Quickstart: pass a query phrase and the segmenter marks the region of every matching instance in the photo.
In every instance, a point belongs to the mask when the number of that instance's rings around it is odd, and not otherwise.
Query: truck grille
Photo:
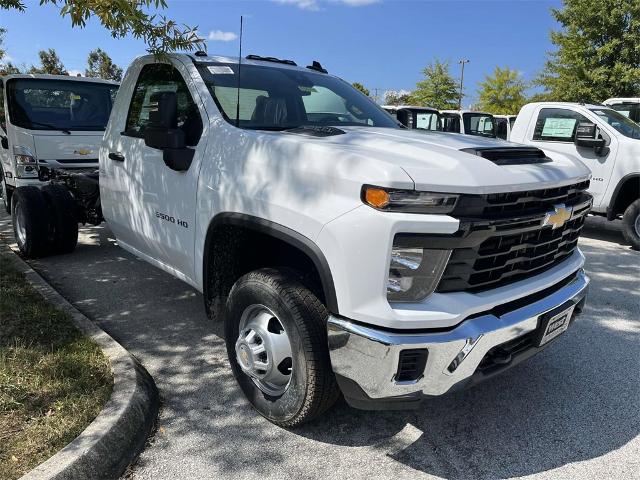
[[[436,291],[441,292],[466,291],[479,292],[511,283],[553,267],[570,256],[575,249],[586,217],[591,207],[591,197],[584,191],[590,186],[588,182],[557,188],[513,193],[466,196],[461,198],[453,215],[460,219],[462,234],[458,248],[454,249]],[[561,204],[571,208],[570,217],[560,226],[554,229],[551,225],[543,226],[547,213],[554,211],[554,207]]]

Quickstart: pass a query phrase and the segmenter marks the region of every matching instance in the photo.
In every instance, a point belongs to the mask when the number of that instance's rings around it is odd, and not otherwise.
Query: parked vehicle
[[[441,114],[443,125],[443,131],[486,137],[491,138],[496,138],[494,117],[491,113],[464,110],[460,111],[448,110],[442,110]]]
[[[54,216],[53,228],[47,229],[47,205],[56,214],[61,200],[75,202],[80,220],[98,224],[104,216],[121,247],[202,291],[207,313],[214,319],[223,319],[230,366],[243,393],[261,414],[278,425],[295,426],[322,414],[342,393],[350,405],[363,409],[404,408],[502,372],[540,351],[569,327],[584,305],[589,281],[582,268],[585,260],[576,243],[591,203],[587,167],[561,153],[545,155],[538,148],[509,145],[492,139],[432,132],[428,135],[403,128],[371,100],[315,63],[301,68],[291,61],[253,56],[242,59],[201,54],[171,54],[161,64],[152,55],[136,59],[125,74],[99,153],[100,171],[89,174],[40,169],[57,194],[49,204],[36,187],[17,188],[13,216],[18,244],[25,255],[42,255],[52,248],[37,235],[50,230],[61,246],[74,243],[68,220]]]
[[[442,131],[442,124],[439,111],[435,109],[427,107],[411,106],[383,106],[382,108],[389,113],[402,124],[410,129],[414,129],[434,131]]]
[[[494,115],[494,122],[496,138],[498,138],[509,141],[510,139],[511,130],[515,122],[517,115]]]
[[[21,74],[4,76],[0,80],[0,179],[2,183],[2,193],[5,209],[9,214],[12,194],[16,187],[28,185],[39,185],[37,164],[57,169],[98,166],[98,150],[109,116],[118,86],[115,82],[90,78],[55,75],[33,75]]]
[[[629,118],[637,123],[640,123],[640,96],[635,98],[611,98],[604,101],[603,104],[608,106],[614,110]]]
[[[560,153],[574,156],[581,160],[593,172],[589,191],[594,197],[593,213],[605,216],[610,220],[622,218],[624,236],[627,242],[640,250],[640,126],[616,110],[600,105],[554,102],[544,102],[525,105],[520,111],[511,134],[511,141],[535,146],[544,150],[547,154]]]

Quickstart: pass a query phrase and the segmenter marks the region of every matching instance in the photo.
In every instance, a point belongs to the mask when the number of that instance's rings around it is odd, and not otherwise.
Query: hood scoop
[[[487,148],[470,148],[462,149],[461,151],[482,157],[492,162],[497,165],[512,165],[535,164],[551,162],[552,160],[545,155],[543,151],[535,147],[491,147]]]
[[[327,137],[345,134],[345,131],[335,127],[329,126],[318,126],[308,125],[306,126],[302,126],[286,130],[288,134],[289,133],[307,135],[315,137]]]

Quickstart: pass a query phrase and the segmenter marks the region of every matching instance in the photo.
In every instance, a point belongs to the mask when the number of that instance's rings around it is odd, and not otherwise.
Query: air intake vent
[[[399,357],[398,369],[395,378],[395,382],[402,382],[415,381],[421,378],[425,369],[428,355],[428,351],[425,349],[410,349],[401,351]]]
[[[463,149],[462,151],[482,157],[498,165],[510,165],[529,164],[546,163],[551,161],[540,149],[533,147],[501,147],[497,148],[475,148]]]

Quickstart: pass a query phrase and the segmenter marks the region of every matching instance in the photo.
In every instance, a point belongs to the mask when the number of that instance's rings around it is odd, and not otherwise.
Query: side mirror
[[[604,148],[606,145],[606,140],[603,138],[596,138],[597,134],[597,127],[595,124],[587,122],[580,122],[577,127],[574,144],[579,147],[592,148],[595,150]]]
[[[195,151],[186,147],[186,139],[184,131],[177,127],[177,96],[175,92],[157,92],[151,96],[151,102],[152,108],[149,113],[149,122],[144,133],[144,140],[146,145],[152,148],[163,150],[163,160],[168,167],[177,171],[186,171],[191,164]]]

